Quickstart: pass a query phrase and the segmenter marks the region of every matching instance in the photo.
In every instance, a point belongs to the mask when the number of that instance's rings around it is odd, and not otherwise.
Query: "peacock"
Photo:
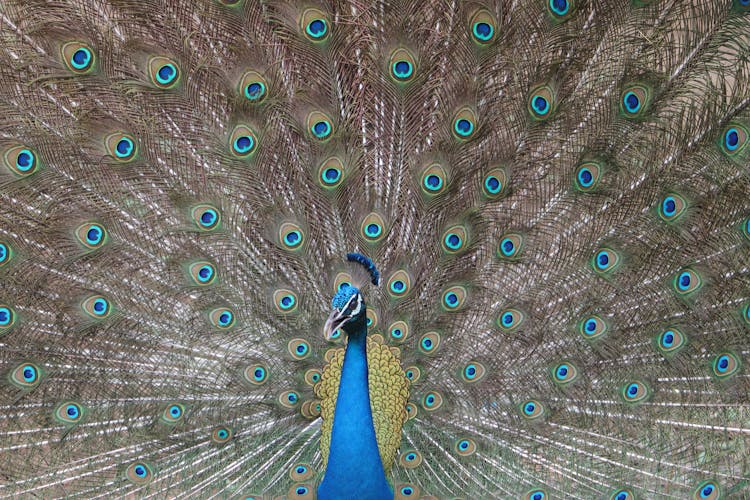
[[[687,499],[750,498],[750,36],[749,0],[4,0],[0,6],[0,498],[481,499]]]

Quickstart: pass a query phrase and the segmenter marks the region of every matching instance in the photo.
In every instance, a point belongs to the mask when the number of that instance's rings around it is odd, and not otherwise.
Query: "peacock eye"
[[[408,273],[403,270],[398,270],[388,279],[388,291],[391,296],[395,298],[400,298],[406,296],[409,292],[411,288],[411,279]]]
[[[576,367],[572,363],[567,362],[561,363],[554,367],[552,371],[553,375],[553,380],[558,384],[562,386],[567,385],[575,381],[578,375],[578,371]]]
[[[598,315],[593,315],[586,318],[580,323],[579,328],[580,333],[586,338],[591,340],[602,336],[608,329],[607,323]]]
[[[750,132],[745,126],[738,123],[730,123],[723,131],[720,142],[720,147],[725,154],[730,157],[738,157],[746,147],[750,136]]]
[[[297,294],[290,290],[286,289],[278,289],[273,294],[273,301],[277,311],[283,314],[287,314],[296,310],[298,302]]]
[[[472,17],[469,23],[471,35],[476,43],[480,45],[487,45],[493,41],[496,31],[497,23],[493,15],[487,9],[479,9]]]
[[[461,456],[468,456],[473,454],[476,450],[476,444],[474,440],[469,438],[465,438],[457,441],[454,448],[457,453]]]
[[[318,171],[318,177],[320,184],[323,188],[330,189],[334,188],[340,185],[343,180],[344,174],[344,169],[343,162],[337,157],[330,157],[322,163]]]
[[[465,306],[468,294],[466,289],[462,286],[458,285],[454,285],[446,289],[443,293],[441,303],[445,311],[454,312],[460,310]]]
[[[230,148],[233,155],[239,158],[248,158],[254,153],[257,147],[257,137],[250,127],[243,125],[237,125],[230,136]]]
[[[205,261],[200,261],[192,264],[188,267],[189,274],[195,284],[199,286],[204,286],[212,284],[216,278],[216,269],[214,265]]]
[[[9,378],[11,383],[20,389],[27,390],[35,388],[41,381],[42,376],[40,368],[35,363],[27,362],[19,365],[10,372]]]
[[[575,184],[577,189],[582,192],[587,193],[594,191],[599,184],[601,178],[602,170],[600,163],[593,161],[587,161],[580,164],[577,168],[575,176]]]
[[[209,322],[216,328],[223,330],[231,328],[235,322],[235,316],[232,310],[226,307],[223,307],[212,310],[209,314]]]
[[[11,247],[7,244],[3,242],[0,242],[0,267],[6,264],[11,260],[13,253]]]
[[[662,200],[659,206],[659,216],[666,222],[672,222],[680,218],[680,217],[685,211],[687,204],[684,198],[677,194],[673,193],[665,196]]]
[[[551,87],[547,85],[540,85],[532,90],[528,99],[527,108],[532,118],[538,121],[542,121],[548,119],[553,113],[555,106],[555,95]]]
[[[691,269],[684,269],[674,278],[673,287],[678,294],[683,296],[688,295],[698,290],[702,285],[702,281],[697,272]]]
[[[295,360],[301,360],[307,358],[311,352],[309,343],[305,340],[300,338],[296,338],[291,340],[290,340],[287,347],[288,351]]]
[[[734,354],[726,352],[719,355],[715,358],[712,365],[713,373],[717,378],[722,379],[729,377],[739,371],[740,365],[738,358]]]
[[[525,500],[545,500],[547,499],[547,495],[545,491],[540,489],[535,489],[530,491],[522,498]]]
[[[9,330],[14,324],[16,320],[16,316],[14,310],[10,307],[6,305],[0,305],[0,334],[2,334]]]
[[[218,209],[211,205],[203,204],[194,207],[191,212],[192,218],[197,227],[205,231],[209,231],[217,228],[220,222],[220,215]]]
[[[633,500],[633,493],[628,490],[623,489],[617,491],[611,495],[610,500]]]
[[[497,254],[501,259],[512,260],[520,256],[524,242],[522,234],[511,233],[503,235],[499,244]]]
[[[266,382],[268,375],[268,371],[265,365],[261,364],[254,364],[247,367],[243,372],[244,379],[249,383],[253,385],[260,385]]]
[[[329,35],[329,22],[326,16],[321,10],[310,8],[305,10],[300,17],[300,26],[308,40],[315,42],[320,42],[326,39]]]
[[[465,382],[470,383],[474,383],[480,380],[485,376],[486,370],[484,366],[478,362],[474,361],[469,363],[463,368],[461,373],[461,377]]]
[[[142,485],[150,482],[153,478],[153,471],[149,465],[143,462],[134,462],[128,466],[125,473],[128,480],[137,485]]]
[[[100,295],[93,295],[84,300],[81,305],[82,310],[89,316],[96,319],[102,319],[107,317],[110,312],[110,303],[106,298]]]
[[[284,249],[291,250],[299,250],[303,245],[305,239],[303,230],[296,224],[287,222],[280,225],[279,232],[278,231],[279,241]]]
[[[162,419],[165,423],[170,424],[174,424],[182,420],[184,413],[184,407],[180,404],[172,404],[165,409],[162,415]]]
[[[495,200],[501,197],[505,194],[507,188],[508,178],[506,171],[502,168],[493,168],[484,176],[482,184],[482,193],[484,197],[490,200]]]
[[[455,254],[460,252],[466,248],[467,244],[468,232],[465,226],[457,225],[449,228],[443,233],[442,242],[442,247],[444,252],[450,254]]]
[[[373,212],[367,215],[363,220],[360,227],[362,235],[368,243],[375,243],[381,241],[385,234],[385,224],[382,218],[379,214]]]
[[[467,107],[465,107],[458,110],[455,114],[452,123],[453,123],[452,130],[454,136],[460,140],[468,140],[474,135],[477,124],[477,119],[476,115],[472,109]]]
[[[721,497],[721,493],[720,489],[718,485],[715,481],[705,481],[701,483],[695,491],[692,498],[695,500],[717,500]]]
[[[399,464],[403,467],[408,469],[412,469],[418,467],[422,462],[422,454],[415,450],[407,450],[402,453],[399,458]]]
[[[320,141],[325,142],[332,136],[334,129],[332,120],[325,114],[319,111],[313,111],[308,115],[307,122],[307,128],[314,138]]]
[[[178,83],[180,73],[179,68],[176,62],[169,58],[161,56],[155,56],[150,59],[148,63],[148,70],[152,83],[157,87],[163,89],[168,89],[173,87]]]
[[[71,72],[78,74],[85,74],[93,68],[95,59],[93,51],[90,46],[81,42],[74,41],[65,43],[61,48],[62,58],[64,63]]]
[[[54,418],[61,423],[65,425],[73,425],[80,422],[84,415],[83,407],[77,402],[68,401],[59,405],[54,412]]]
[[[224,444],[231,440],[233,436],[233,431],[227,427],[222,426],[214,429],[211,434],[211,439],[214,443],[219,444]]]
[[[389,61],[390,74],[393,80],[400,83],[405,83],[413,79],[416,65],[415,58],[409,50],[405,48],[398,48],[392,52]]]
[[[390,325],[389,330],[390,335],[392,339],[396,342],[402,342],[408,337],[409,331],[409,327],[407,323],[403,321],[396,321]]]
[[[673,354],[686,344],[686,336],[677,328],[673,327],[663,330],[657,337],[657,344],[659,349],[665,354]]]
[[[442,396],[436,391],[432,391],[425,394],[422,399],[422,407],[427,411],[432,411],[436,410],[442,406],[443,400]]]
[[[510,308],[501,312],[497,320],[497,324],[504,332],[511,332],[517,330],[523,322],[525,318],[525,314],[518,309]]]
[[[117,161],[123,163],[131,161],[136,157],[137,149],[135,139],[132,135],[127,134],[123,132],[114,132],[106,137],[104,141],[106,149],[109,155]]]
[[[602,275],[607,274],[615,270],[620,265],[620,258],[619,254],[610,248],[600,248],[594,256],[592,260],[592,267],[598,274]]]
[[[267,88],[268,84],[265,78],[255,71],[246,71],[243,75],[239,83],[239,89],[242,95],[249,103],[256,104],[262,102],[265,98],[267,94]]]
[[[627,86],[622,93],[620,99],[620,111],[627,119],[633,119],[642,118],[645,113],[648,109],[652,95],[652,89],[647,85],[639,83],[635,83]]]
[[[646,399],[649,395],[649,391],[647,386],[643,383],[639,381],[634,381],[624,386],[622,390],[622,396],[626,402],[632,403],[636,403],[641,402]]]
[[[421,185],[423,193],[429,196],[433,196],[442,193],[446,187],[447,179],[447,174],[444,168],[440,164],[434,163],[425,168],[421,177]]]
[[[86,248],[91,250],[99,248],[105,244],[107,240],[107,233],[104,227],[97,223],[84,223],[76,229],[76,236],[80,243],[84,245]]]
[[[571,16],[575,9],[575,0],[547,0],[547,9],[554,22],[562,22],[566,20]]]
[[[286,391],[279,394],[278,398],[278,402],[284,407],[290,409],[294,408],[298,405],[300,396],[297,392],[293,391]]]
[[[539,419],[545,412],[544,406],[538,401],[534,400],[528,400],[520,405],[521,412],[524,418],[531,420]]]

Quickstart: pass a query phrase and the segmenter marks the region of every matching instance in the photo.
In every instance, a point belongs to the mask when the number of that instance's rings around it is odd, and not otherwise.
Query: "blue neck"
[[[349,334],[335,409],[328,463],[324,478],[318,489],[318,499],[355,499],[370,500],[393,499],[393,493],[386,479],[377,444],[369,398],[366,346],[367,327],[363,324],[361,329],[353,334]]]

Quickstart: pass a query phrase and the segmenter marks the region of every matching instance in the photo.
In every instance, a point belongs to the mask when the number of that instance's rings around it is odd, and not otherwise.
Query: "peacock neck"
[[[344,359],[334,415],[328,463],[324,478],[318,489],[319,500],[332,499],[364,499],[369,500],[392,499],[393,493],[386,479],[377,443],[373,422],[369,396],[366,342],[367,329],[364,323],[361,328],[349,335]]]

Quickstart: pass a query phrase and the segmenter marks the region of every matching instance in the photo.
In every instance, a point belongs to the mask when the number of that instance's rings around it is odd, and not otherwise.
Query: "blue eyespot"
[[[689,288],[691,281],[691,277],[689,273],[688,272],[684,272],[682,273],[681,273],[678,279],[678,288],[681,290],[685,290]]]
[[[442,187],[443,181],[439,176],[432,174],[425,177],[425,187],[429,190],[438,190]]]
[[[137,465],[134,469],[135,474],[139,477],[145,477],[147,473],[147,471],[145,467],[141,465]]]
[[[198,280],[203,283],[210,281],[213,276],[214,271],[212,267],[207,265],[203,265],[198,271]]]
[[[86,232],[85,240],[87,244],[91,246],[95,246],[99,245],[102,241],[104,236],[104,231],[102,227],[93,223]]]
[[[395,78],[399,80],[408,80],[413,74],[413,65],[410,61],[406,60],[396,60],[392,65],[392,72]]]
[[[587,167],[582,167],[579,171],[577,176],[579,184],[583,187],[590,187],[593,183],[594,177],[591,171]]]
[[[174,418],[179,418],[182,414],[182,410],[179,405],[174,405],[169,408],[169,414]]]
[[[733,127],[728,129],[725,133],[725,145],[727,150],[731,151],[735,151],[739,146],[740,139],[739,132],[736,128]]]
[[[75,68],[80,70],[84,69],[88,66],[90,61],[92,57],[91,52],[86,48],[82,47],[75,51],[70,61],[71,65]]]
[[[13,310],[7,306],[0,306],[0,328],[7,329],[15,322]]]
[[[158,83],[164,85],[168,85],[172,83],[177,77],[178,73],[176,68],[173,64],[169,63],[163,65],[158,69],[156,77]]]
[[[467,119],[461,118],[454,122],[454,130],[456,134],[462,137],[467,137],[471,135],[474,129],[473,123]]]
[[[409,496],[413,495],[414,491],[412,487],[406,486],[404,487],[402,487],[400,493],[404,496]]]
[[[32,383],[36,381],[37,377],[37,371],[32,365],[28,365],[24,367],[22,372],[23,376],[23,380],[27,383]]]
[[[371,238],[376,238],[381,235],[382,230],[381,226],[379,224],[375,223],[371,223],[366,226],[365,231],[367,236]]]
[[[639,98],[633,91],[629,91],[624,94],[623,100],[623,105],[626,111],[630,113],[636,113],[641,107],[641,103]]]
[[[36,155],[29,149],[21,147],[16,147],[6,153],[6,162],[12,157],[15,151],[15,167],[13,170],[20,175],[26,175],[32,173],[36,167]],[[7,166],[12,167],[12,164]]]
[[[324,171],[323,180],[329,184],[333,184],[337,182],[341,176],[340,170],[333,168],[329,168]]]
[[[474,23],[472,30],[474,37],[481,41],[487,41],[491,39],[494,34],[494,30],[493,26],[487,23],[483,22]]]
[[[325,121],[319,121],[314,124],[312,129],[317,138],[321,138],[327,136],[330,132],[330,125]]]
[[[537,114],[542,115],[546,114],[549,109],[549,104],[545,97],[537,96],[533,99],[532,104]]]
[[[531,403],[527,403],[524,407],[524,413],[528,415],[529,415],[533,414],[536,408],[536,406],[535,404],[530,402]]]
[[[308,493],[308,489],[307,488],[303,486],[300,486],[295,489],[297,495],[305,495]]]
[[[390,285],[392,291],[398,293],[402,292],[404,290],[405,286],[404,282],[400,280],[396,280],[391,283],[391,287]]]
[[[266,88],[265,84],[261,81],[253,81],[244,86],[244,94],[247,99],[252,102],[256,102],[262,100],[265,96],[266,92]]]
[[[311,38],[318,39],[325,37],[327,30],[327,22],[323,19],[313,19],[306,27],[306,32]]]
[[[117,143],[116,146],[115,153],[118,158],[126,158],[130,156],[134,148],[134,144],[132,140],[126,137],[122,137]]]
[[[239,155],[243,155],[247,154],[253,150],[255,146],[255,141],[253,137],[248,135],[249,136],[240,136],[234,139],[233,146],[234,151]]]
[[[488,192],[495,194],[499,192],[502,189],[502,185],[499,179],[492,175],[486,177],[484,185]]]
[[[568,13],[570,8],[568,0],[549,0],[549,6],[552,11],[556,14],[562,16]]]
[[[61,49],[63,60],[67,67],[74,73],[81,74],[85,73],[93,67],[94,61],[94,55],[90,47],[80,42],[72,41],[64,44]]]

